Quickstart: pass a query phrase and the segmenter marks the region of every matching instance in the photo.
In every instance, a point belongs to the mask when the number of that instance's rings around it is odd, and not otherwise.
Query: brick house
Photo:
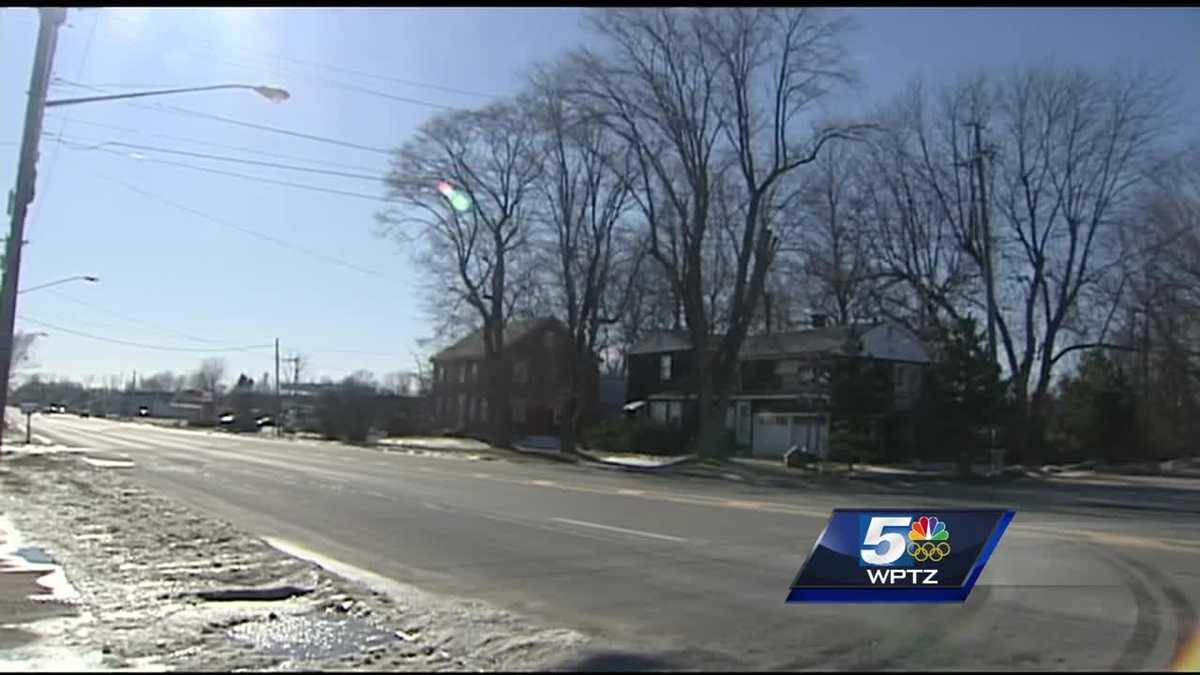
[[[515,436],[554,436],[558,434],[562,411],[570,392],[566,369],[570,353],[570,339],[564,325],[553,317],[508,322],[504,334],[504,361],[500,364],[511,407],[512,431]],[[489,429],[483,337],[481,328],[433,356],[433,377],[431,393],[431,406],[438,428],[473,434],[485,434]],[[595,407],[595,396],[582,403],[587,411]],[[595,380],[584,391],[595,391]]]
[[[878,323],[844,326],[826,326],[818,320],[812,329],[746,337],[740,352],[737,377],[725,415],[725,425],[738,449],[757,457],[780,457],[791,445],[807,446],[819,454],[827,455],[831,420],[830,403],[834,367],[839,359],[858,359],[883,372],[892,391],[888,413],[909,411],[918,400],[924,369],[930,362],[929,352],[919,337],[895,323]],[[626,411],[669,427],[688,430],[696,427],[695,391],[697,383],[691,368],[690,340],[684,331],[651,333],[630,349]]]

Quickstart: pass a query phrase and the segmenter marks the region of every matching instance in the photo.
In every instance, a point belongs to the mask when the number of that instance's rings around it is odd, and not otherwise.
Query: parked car
[[[77,413],[80,418],[91,418],[91,413],[90,409],[82,409]]]
[[[232,413],[227,412],[223,414],[219,417],[219,423],[223,426],[230,426],[234,424],[236,420],[236,416]]]
[[[138,417],[149,417],[149,408],[146,406],[140,406],[138,410]]]
[[[268,415],[264,415],[256,418],[256,425],[260,428],[270,426],[275,426],[275,422],[272,416]]]

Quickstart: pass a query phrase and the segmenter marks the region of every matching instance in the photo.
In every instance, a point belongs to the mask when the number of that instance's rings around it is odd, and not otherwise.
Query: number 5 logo
[[[904,534],[899,532],[884,532],[884,528],[909,528],[911,521],[911,517],[872,517],[862,542],[864,546],[860,551],[860,556],[863,562],[872,565],[890,565],[900,559],[904,555],[906,548]],[[881,545],[886,545],[880,553]]]

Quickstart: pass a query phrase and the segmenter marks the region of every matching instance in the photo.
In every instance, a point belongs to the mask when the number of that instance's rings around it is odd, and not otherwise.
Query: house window
[[[524,360],[514,363],[513,378],[517,384],[526,384],[528,381],[528,362]]]
[[[473,422],[476,420],[477,404],[477,400],[474,396],[469,399],[468,417],[469,421]]]
[[[682,401],[669,401],[667,407],[667,419],[666,421],[669,426],[678,427],[682,425]]]
[[[671,379],[671,375],[672,359],[671,355],[668,354],[660,356],[659,367],[659,371],[660,381],[666,382]]]
[[[458,364],[459,383],[465,383],[466,381],[467,371],[466,364]]]
[[[467,404],[467,399],[466,394],[459,394],[458,396],[457,415],[458,423],[461,424],[465,421]]]
[[[668,402],[662,401],[654,401],[650,403],[650,417],[656,422],[663,424],[667,423],[668,411]]]
[[[473,361],[470,365],[470,379],[472,383],[478,382],[478,363]]]
[[[512,411],[512,421],[515,423],[525,423],[526,419],[526,400],[522,398],[513,398],[511,403]]]
[[[488,410],[488,402],[487,398],[481,398],[479,401],[479,418],[481,422],[487,422],[488,416],[487,414]]]

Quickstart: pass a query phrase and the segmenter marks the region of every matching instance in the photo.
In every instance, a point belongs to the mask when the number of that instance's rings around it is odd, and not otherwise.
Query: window
[[[667,419],[666,421],[669,426],[678,427],[682,425],[682,401],[672,401],[668,403],[667,410]]]
[[[470,381],[473,383],[478,382],[478,363],[473,361],[470,365]]]
[[[488,400],[485,398],[481,398],[479,401],[479,420],[482,422],[487,422],[488,416],[487,414],[488,410]]]
[[[650,404],[650,417],[656,422],[664,424],[667,422],[668,412],[668,402],[662,401],[652,401]]]
[[[467,416],[468,420],[474,422],[476,419],[477,404],[477,400],[475,397],[471,397],[468,401],[468,414]]]
[[[459,394],[458,396],[457,415],[458,423],[461,424],[465,421],[467,404],[467,399],[466,394]]]
[[[512,411],[512,421],[515,423],[524,423],[526,420],[526,401],[522,398],[513,398],[511,403]]]
[[[459,364],[458,367],[459,379],[459,383],[465,383],[466,381],[467,371],[466,364]]]
[[[528,381],[528,362],[524,360],[515,363],[513,370],[513,378],[516,384],[526,384]]]
[[[659,367],[659,371],[660,381],[665,382],[671,380],[672,356],[667,354],[660,356]]]

